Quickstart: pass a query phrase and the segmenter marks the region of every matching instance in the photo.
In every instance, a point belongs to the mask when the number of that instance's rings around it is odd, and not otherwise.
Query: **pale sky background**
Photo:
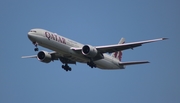
[[[0,103],[180,103],[180,42],[180,0],[93,0],[89,1],[81,0],[46,0],[42,1],[34,0],[5,0],[0,2],[0,58]],[[43,28],[79,42],[86,44],[90,44],[94,46],[112,44],[118,43],[121,37],[126,38],[126,42],[130,42],[166,37],[170,39],[154,43],[146,44],[133,50],[128,50],[124,51],[122,61],[141,60],[148,60],[152,63],[140,65],[128,66],[123,70],[113,70],[107,71],[96,68],[92,69],[85,64],[69,65],[74,69],[70,72],[64,71],[61,67],[62,63],[57,61],[47,64],[39,62],[37,59],[21,59],[20,56],[36,54],[38,53],[34,51],[34,47],[27,37],[27,32],[33,28]],[[44,48],[39,47],[40,50],[48,50]]]

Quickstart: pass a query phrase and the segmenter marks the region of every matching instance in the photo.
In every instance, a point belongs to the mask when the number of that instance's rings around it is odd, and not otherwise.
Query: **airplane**
[[[34,51],[38,51],[38,46],[41,46],[49,49],[53,51],[51,52],[43,51],[43,50],[38,52],[37,55],[26,56],[22,56],[22,58],[36,58],[40,61],[44,63],[50,63],[50,62],[55,60],[59,60],[63,63],[62,67],[65,71],[69,71],[73,70],[69,66],[68,64],[76,64],[77,62],[81,63],[85,63],[92,68],[98,68],[106,70],[125,69],[125,66],[130,65],[140,64],[149,63],[149,61],[136,61],[122,62],[121,60],[122,56],[122,52],[123,50],[132,49],[140,46],[143,44],[159,41],[168,39],[166,38],[162,38],[150,40],[148,40],[136,42],[125,43],[125,39],[121,38],[118,44],[101,46],[93,46],[88,44],[86,45],[79,43],[75,41],[62,36],[44,29],[34,28],[36,29],[31,29],[28,33],[28,37],[30,40],[35,46]],[[111,52],[111,55],[107,54]]]

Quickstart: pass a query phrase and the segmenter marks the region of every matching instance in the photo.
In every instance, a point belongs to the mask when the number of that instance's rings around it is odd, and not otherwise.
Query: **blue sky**
[[[0,30],[1,34],[0,41],[0,58],[0,103],[37,103],[41,102],[46,103],[101,103],[134,103],[180,103],[180,73],[179,58],[180,48],[179,44],[180,30],[180,1],[176,0],[94,0],[90,1],[80,0],[48,0],[44,1],[30,0],[26,1],[22,0],[5,0],[0,2]],[[35,59],[21,59],[20,57],[24,55],[30,55],[38,53],[34,51],[34,47],[27,37],[27,32],[33,28],[42,28],[57,33],[66,37],[85,44],[90,44],[94,46],[101,45],[114,44],[118,43],[121,37],[126,38],[126,42],[130,42],[142,40],[153,39],[163,37],[168,37],[168,40],[144,45],[133,50],[128,50],[124,51],[122,61],[139,60],[148,60],[152,63],[142,65],[128,66],[126,69],[122,70],[107,71],[96,68],[92,69],[85,64],[69,65],[73,68],[72,72],[65,72],[61,67],[62,63],[58,61],[53,62],[48,64],[42,63]],[[41,47],[38,49],[51,51]]]

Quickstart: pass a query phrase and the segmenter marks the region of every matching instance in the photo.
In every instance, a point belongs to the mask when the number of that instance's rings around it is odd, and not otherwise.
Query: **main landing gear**
[[[36,48],[34,48],[34,51],[38,51],[39,50],[37,46],[38,46],[38,43],[37,42],[33,42],[33,44],[34,44]]]
[[[71,71],[72,70],[71,67],[70,67],[66,64],[61,66],[63,67],[62,68],[66,71]]]
[[[92,68],[96,68],[96,64],[92,61],[88,62],[87,61],[87,65],[88,65]]]

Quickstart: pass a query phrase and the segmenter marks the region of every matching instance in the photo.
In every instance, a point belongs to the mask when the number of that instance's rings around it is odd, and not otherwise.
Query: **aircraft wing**
[[[102,46],[96,46],[95,48],[101,53],[112,53],[118,51],[120,51],[128,49],[133,49],[133,48],[141,46],[143,44],[154,42],[168,39],[166,38],[160,38],[158,39],[148,40],[136,42],[127,43],[121,44],[110,45]],[[72,47],[71,49],[75,51],[80,51],[83,49],[81,48],[76,48]]]
[[[32,55],[30,56],[23,56],[20,58],[37,58],[37,55]]]
[[[60,60],[62,63],[75,64],[76,64],[76,61],[74,61],[70,60],[68,56],[62,55],[61,54],[56,52],[57,51],[51,51],[53,52],[48,52],[48,54],[50,54],[52,58],[52,61],[56,60]],[[29,56],[23,56],[20,58],[37,58],[38,60],[38,55],[33,55]]]
[[[149,40],[143,41],[135,42],[120,44],[113,45],[101,46],[97,46],[96,49],[102,53],[108,53],[106,52],[110,53],[118,51],[120,51],[128,49],[133,49],[133,48],[141,46],[143,44],[154,42],[164,40],[168,38],[160,38],[158,39]]]
[[[59,56],[58,53],[57,53],[54,51],[50,52],[49,53],[49,54],[55,57],[58,57]],[[31,55],[29,56],[23,56],[20,58],[37,58],[37,55]]]

